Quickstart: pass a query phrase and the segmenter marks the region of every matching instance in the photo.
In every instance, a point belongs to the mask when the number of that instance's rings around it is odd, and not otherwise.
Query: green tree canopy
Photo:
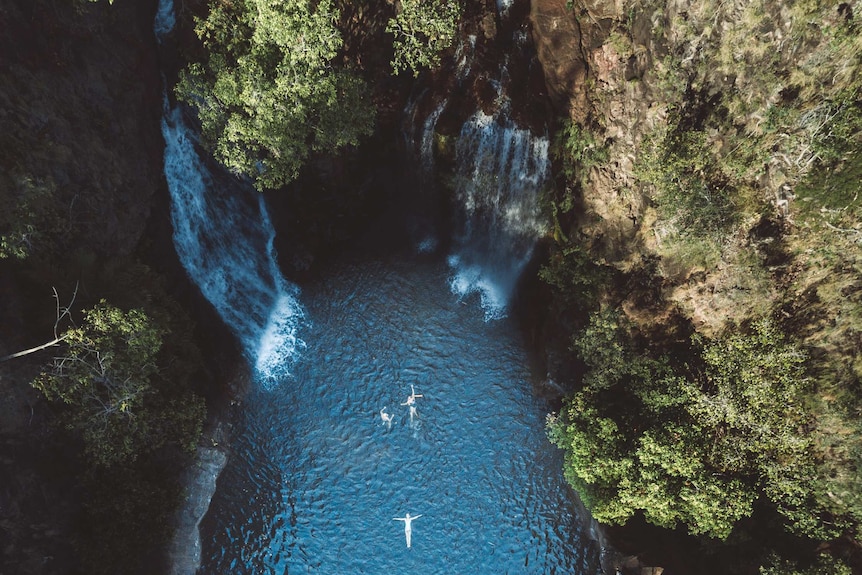
[[[374,125],[374,112],[366,84],[355,74],[332,64],[343,43],[336,25],[338,13],[331,0],[218,0],[213,5],[207,19],[197,21],[196,31],[208,52],[208,61],[191,65],[185,70],[177,87],[178,96],[196,108],[201,122],[204,141],[213,151],[217,159],[233,172],[251,177],[258,189],[277,188],[295,179],[301,167],[311,151],[331,151],[358,143],[360,137],[371,133]]]
[[[192,448],[199,432],[203,413],[203,403],[195,396],[167,398],[157,392],[154,385],[160,374],[159,355],[165,331],[153,322],[143,311],[135,309],[125,312],[103,301],[84,313],[84,325],[67,330],[63,337],[62,349],[50,366],[32,384],[49,399],[67,404],[65,416],[68,427],[81,432],[87,453],[97,464],[108,465],[133,460],[141,453],[157,448],[169,441],[175,441]]]
[[[456,38],[458,25],[461,15],[461,8],[458,0],[400,0],[396,17],[389,21],[386,30],[394,36],[394,58],[391,63],[396,74],[410,69],[416,77],[421,69],[438,66],[442,52],[452,46]]]
[[[549,417],[549,434],[553,442],[565,450],[565,474],[598,521],[621,524],[638,512],[650,522],[669,529],[683,523],[691,533],[725,539],[739,520],[751,514],[755,500],[763,493],[786,518],[790,531],[819,538],[834,537],[811,497],[816,459],[806,431],[811,419],[801,404],[801,394],[809,384],[803,372],[804,355],[765,320],[754,325],[749,333],[737,333],[713,342],[694,341],[700,353],[699,367],[683,374],[664,358],[655,359],[634,350],[615,314],[605,311],[596,314],[573,346],[588,367],[583,388],[566,402],[558,416]]]

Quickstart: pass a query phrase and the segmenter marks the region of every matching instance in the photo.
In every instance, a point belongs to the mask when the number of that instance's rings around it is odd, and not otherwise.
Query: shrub
[[[458,0],[400,0],[397,15],[388,22],[386,32],[393,34],[395,54],[391,64],[395,73],[410,70],[417,77],[421,69],[435,67],[439,64],[441,52],[451,47],[456,38],[457,28],[461,15],[461,8]]]

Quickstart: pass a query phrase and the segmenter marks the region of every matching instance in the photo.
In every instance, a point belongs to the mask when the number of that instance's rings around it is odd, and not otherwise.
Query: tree
[[[458,25],[461,15],[461,8],[458,0],[400,0],[396,17],[389,21],[386,31],[394,36],[394,58],[391,63],[396,74],[410,69],[416,77],[422,68],[438,66],[442,52],[452,46],[456,38]]]
[[[342,45],[342,39],[336,27],[338,13],[331,0],[235,0],[217,0],[206,19],[197,21],[196,32],[209,53],[207,62],[190,65],[184,72],[177,87],[178,96],[196,108],[201,124],[204,142],[230,171],[250,177],[258,189],[277,188],[295,179],[302,165],[312,151],[333,151],[359,142],[360,137],[371,133],[374,125],[374,112],[367,87],[360,77],[348,70],[336,68],[332,63]]]
[[[143,311],[135,309],[125,312],[103,301],[84,313],[84,325],[67,330],[62,337],[63,352],[54,358],[50,366],[32,384],[50,400],[62,402],[68,407],[64,415],[68,427],[81,432],[87,453],[97,464],[108,465],[135,459],[140,453],[154,449],[173,439],[190,435],[196,438],[195,427],[199,431],[203,405],[196,397],[190,397],[186,407],[178,405],[176,399],[164,399],[154,394],[153,381],[161,371],[157,359],[165,332],[151,321]],[[174,425],[173,433],[167,430],[168,425]]]
[[[58,208],[58,195],[56,187],[50,178],[35,178],[19,174],[9,169],[9,173],[0,174],[0,201],[4,207],[0,214],[0,260],[7,258],[11,259],[24,260],[34,254],[45,253],[50,250],[51,244],[64,242],[67,230]]]
[[[700,353],[700,367],[684,373],[664,356],[656,359],[634,349],[616,315],[606,310],[595,314],[573,347],[587,366],[582,389],[566,401],[559,415],[548,419],[550,439],[565,450],[565,474],[599,522],[623,523],[636,513],[642,513],[648,522],[670,529],[681,523],[691,532],[725,540],[740,519],[751,514],[755,500],[764,492],[776,509],[787,517],[790,531],[816,537],[833,536],[812,497],[816,459],[807,432],[811,417],[801,404],[800,396],[809,384],[803,372],[804,355],[765,320],[754,324],[751,330],[709,342],[694,340],[694,351]]]
[[[801,567],[793,562],[784,559],[773,553],[766,558],[767,565],[761,566],[759,570],[760,575],[851,575],[852,571],[850,567],[841,560],[826,554],[820,554],[812,564]]]

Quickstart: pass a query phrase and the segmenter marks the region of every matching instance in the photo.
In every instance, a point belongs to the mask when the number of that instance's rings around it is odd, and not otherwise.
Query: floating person
[[[404,403],[400,404],[403,406],[411,406],[415,405],[415,399],[418,398],[423,397],[423,395],[415,393],[414,387],[411,383],[411,394]]]
[[[380,416],[382,420],[386,425],[389,430],[394,419],[394,415],[385,412],[386,406],[380,410]]]
[[[410,422],[413,423],[414,418],[418,415],[416,410],[415,403],[416,398],[420,398],[424,396],[416,393],[413,385],[411,385],[411,394],[404,403],[401,403],[402,406],[409,406],[409,412]]]
[[[416,519],[422,516],[422,514],[411,517],[410,512],[406,513],[404,518],[393,518],[393,520],[403,521],[405,524],[405,530],[406,544],[407,548],[411,548],[411,539],[412,529],[411,522]]]

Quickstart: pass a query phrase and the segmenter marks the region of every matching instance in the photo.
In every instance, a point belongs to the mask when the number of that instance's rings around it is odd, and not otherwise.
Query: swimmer
[[[403,406],[407,405],[408,406],[413,406],[415,403],[415,399],[423,397],[423,395],[415,393],[414,385],[411,385],[411,395],[407,397],[407,401],[401,404]]]
[[[417,519],[423,515],[411,516],[409,512],[407,512],[404,518],[393,518],[393,520],[403,521],[405,524],[405,530],[406,544],[407,548],[411,548],[411,537],[412,531],[411,522],[416,519]]]
[[[380,410],[380,416],[384,424],[386,425],[389,430],[394,419],[394,416],[385,412],[386,406]]]

